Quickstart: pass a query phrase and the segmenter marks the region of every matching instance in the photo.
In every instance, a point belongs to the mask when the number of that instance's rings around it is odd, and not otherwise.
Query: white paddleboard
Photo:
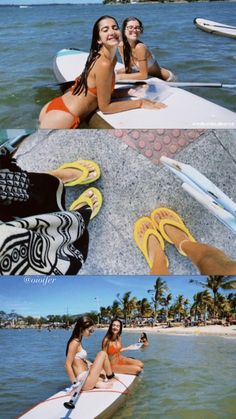
[[[207,209],[232,231],[232,232],[236,234],[236,203],[234,202],[212,182],[205,176],[200,173],[200,172],[190,165],[182,163],[172,159],[162,156],[160,160],[169,170],[183,181],[182,187],[187,192]]]
[[[118,380],[114,380],[114,383],[112,389],[95,389],[85,392],[81,392],[77,401],[74,409],[68,409],[64,407],[64,403],[69,401],[71,398],[71,394],[69,395],[64,391],[60,391],[44,401],[40,403],[22,415],[17,418],[24,419],[93,419],[98,418],[103,419],[110,418],[126,399],[131,389],[138,379],[138,377],[134,375],[122,374],[116,374]]]
[[[128,111],[111,114],[105,114],[100,111],[96,113],[97,118],[92,118],[93,122],[92,128],[96,128],[96,123],[101,128],[130,129],[193,129],[213,129],[211,128],[223,129],[236,128],[236,113],[233,112],[191,93],[179,88],[168,86],[168,84],[157,78],[152,78],[143,81],[155,87],[156,95],[156,99],[164,103],[168,106],[162,110],[152,109],[136,109]],[[54,60],[53,68],[56,79],[60,83],[73,80],[80,75],[83,70],[88,54],[74,49],[64,49],[59,51]],[[122,85],[116,83],[116,88],[122,88]],[[150,92],[150,98],[153,98],[153,92]],[[118,63],[117,68],[123,66]]]
[[[206,32],[210,33],[224,36],[234,38],[236,39],[236,26],[225,25],[225,24],[213,21],[200,18],[195,18],[193,22],[197,27]]]

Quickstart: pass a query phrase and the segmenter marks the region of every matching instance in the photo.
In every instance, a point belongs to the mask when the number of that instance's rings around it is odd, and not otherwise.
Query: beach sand
[[[124,331],[131,332],[146,332],[147,334],[154,333],[168,334],[181,335],[195,335],[218,336],[223,336],[236,337],[236,325],[227,326],[217,325],[208,325],[206,326],[198,326],[186,327],[182,326],[174,327],[157,326],[153,327],[134,327],[130,328],[128,327],[124,329]]]

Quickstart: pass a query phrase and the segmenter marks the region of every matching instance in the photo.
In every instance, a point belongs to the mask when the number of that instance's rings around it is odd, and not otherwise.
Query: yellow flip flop
[[[73,162],[67,163],[64,164],[57,169],[55,170],[61,170],[65,169],[74,168],[80,170],[82,173],[79,177],[71,181],[65,182],[64,185],[67,186],[71,186],[87,184],[91,183],[95,181],[100,177],[101,173],[100,168],[97,163],[91,160],[78,160]],[[96,172],[96,176],[94,178],[88,179],[89,175],[89,170],[82,164],[84,163],[90,163],[93,167]]]
[[[156,228],[161,234],[164,239],[168,242],[172,244],[174,244],[173,242],[168,235],[165,230],[165,225],[171,225],[176,227],[180,230],[184,232],[185,232],[188,237],[192,242],[196,242],[195,238],[192,235],[188,229],[179,215],[174,211],[168,208],[164,207],[160,207],[152,211],[151,215],[151,219],[154,224]],[[167,218],[169,217],[161,219],[159,225],[156,221],[155,216],[162,211],[168,212],[169,214],[174,216],[177,219],[175,220]],[[188,256],[181,249],[177,249],[181,255],[186,256]]]
[[[89,160],[78,160],[79,163],[82,164],[85,162],[86,163],[88,163],[92,165],[95,172],[96,172],[96,176],[92,178],[86,180],[86,179],[81,182],[81,184],[89,184],[95,181],[100,178],[101,174],[101,171],[99,166],[95,161]]]
[[[92,187],[85,190],[71,205],[69,209],[71,210],[69,211],[74,211],[77,206],[81,203],[86,203],[91,207],[92,211],[90,219],[92,219],[97,215],[101,208],[102,204],[103,201],[101,192],[96,188]],[[92,191],[93,193],[97,198],[97,202],[98,204],[96,208],[94,210],[93,207],[93,202],[92,200],[87,194],[88,191]]]
[[[149,266],[149,268],[152,268],[152,262],[149,257],[147,247],[148,239],[150,235],[154,235],[157,239],[163,251],[165,246],[164,241],[160,233],[156,230],[155,226],[150,218],[148,217],[143,216],[136,221],[134,225],[134,239],[137,245],[143,254]],[[145,223],[143,222],[147,222],[151,224],[151,228],[148,228],[145,233],[143,239],[142,244],[140,241],[139,234],[139,230],[142,223]],[[169,266],[169,262],[167,256],[166,259],[167,267]]]

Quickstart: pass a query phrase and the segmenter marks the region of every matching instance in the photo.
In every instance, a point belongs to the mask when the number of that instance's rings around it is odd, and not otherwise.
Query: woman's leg
[[[196,265],[199,270],[201,274],[210,275],[231,275],[236,274],[236,261],[233,261],[220,250],[212,246],[195,242],[190,241],[186,233],[174,226],[170,225],[166,225],[165,228],[166,233],[173,242],[175,244],[176,248],[184,251],[189,259]],[[163,210],[163,211],[158,213],[155,218],[158,225],[161,219],[166,218],[176,220],[175,216]]]
[[[100,351],[97,355],[90,369],[90,371],[87,379],[83,387],[83,390],[90,390],[96,386],[99,380],[99,379],[100,374],[103,368],[108,376],[112,375],[112,371],[110,362],[107,353],[104,351]],[[104,388],[111,387],[111,383],[99,383],[99,388]]]
[[[201,274],[206,275],[236,275],[236,261],[231,260],[224,252],[212,246],[204,244],[198,243],[194,243],[187,240],[183,240],[179,246],[187,255],[196,266],[199,270]]]
[[[148,239],[147,245],[149,258],[150,258],[153,263],[150,271],[150,275],[169,275],[169,271],[167,267],[166,257],[162,249],[158,240],[155,235],[150,235]],[[140,228],[138,232],[138,236],[141,243],[143,242],[144,237],[145,233],[149,228],[153,228],[150,221],[150,224],[146,223],[148,222],[143,222],[140,226]]]
[[[118,364],[112,364],[113,371],[116,373],[126,374],[137,375],[142,371],[142,368],[139,366],[135,364],[122,364],[116,363]]]

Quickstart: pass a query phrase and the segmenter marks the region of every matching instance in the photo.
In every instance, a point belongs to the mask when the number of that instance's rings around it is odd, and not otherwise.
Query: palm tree
[[[112,305],[111,308],[110,313],[111,311],[111,317],[114,318],[122,317],[122,310],[120,306],[120,302],[116,300],[114,300]]]
[[[168,291],[168,287],[167,286],[166,281],[162,281],[160,277],[159,276],[156,280],[155,284],[153,289],[148,290],[148,293],[150,293],[153,295],[152,300],[154,308],[154,321],[156,321],[157,316],[157,312],[158,306],[161,302],[165,291]]]
[[[136,304],[137,300],[136,297],[134,297],[130,298],[131,292],[130,290],[123,295],[123,297],[120,297],[120,294],[117,294],[117,297],[120,302],[122,306],[121,308],[125,319],[125,324],[127,324],[127,321],[128,319],[131,315],[132,311],[136,308]]]
[[[174,305],[175,314],[176,312],[178,315],[178,319],[181,320],[183,316],[184,318],[186,314],[185,306],[186,304],[186,300],[184,296],[183,295],[179,295],[178,297],[177,295],[176,301]]]
[[[169,305],[172,298],[172,294],[170,293],[165,296],[167,297],[163,297],[161,302],[161,306],[162,304],[165,308],[166,321],[168,321],[169,309]]]
[[[201,317],[203,313],[204,318],[204,322],[206,322],[206,319],[207,313],[212,306],[213,305],[213,301],[211,296],[208,290],[205,290],[194,295],[193,298],[194,302],[190,310],[190,312],[192,312],[194,313],[195,321],[196,319],[196,315],[198,315]]]
[[[152,309],[148,300],[146,299],[148,298],[144,298],[141,300],[137,301],[136,305],[138,313],[138,317],[139,316],[143,318],[143,317],[147,317],[151,316],[152,312]]]
[[[206,282],[204,282],[197,280],[192,279],[191,278],[190,283],[195,283],[202,286],[203,287],[209,289],[211,289],[213,293],[214,304],[213,309],[213,316],[217,315],[216,314],[217,300],[217,295],[220,288],[225,289],[223,290],[235,289],[236,287],[236,281],[232,280],[230,276],[208,276]]]

